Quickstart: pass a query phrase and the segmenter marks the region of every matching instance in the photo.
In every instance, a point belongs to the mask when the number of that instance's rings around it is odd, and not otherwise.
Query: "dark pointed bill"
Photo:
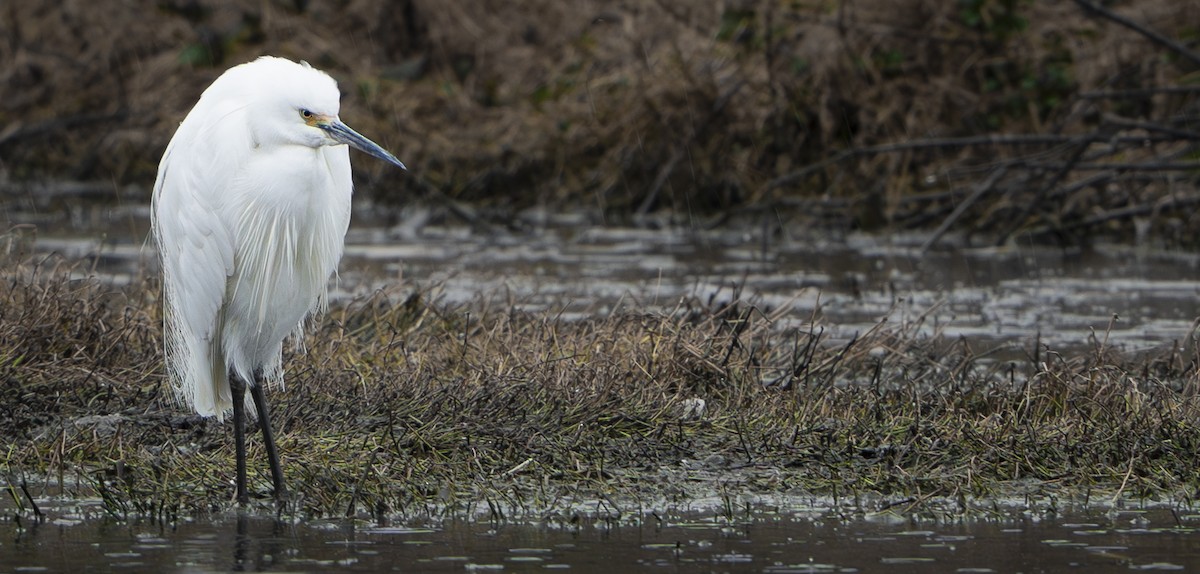
[[[392,154],[374,142],[361,135],[339,120],[336,120],[319,125],[324,130],[334,139],[351,146],[370,155],[393,164],[403,169],[407,169],[405,165]]]

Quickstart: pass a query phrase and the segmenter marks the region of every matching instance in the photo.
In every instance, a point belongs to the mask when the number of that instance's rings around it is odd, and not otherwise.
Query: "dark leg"
[[[269,413],[263,389],[263,382],[260,378],[250,389],[258,414],[269,461],[276,498],[281,499],[285,497],[286,491],[280,462],[270,422]]]
[[[248,503],[247,484],[245,430],[245,421],[246,417],[244,400],[245,384],[238,376],[232,375],[229,382],[232,394],[234,421],[234,430],[236,446],[236,495],[239,505]]]

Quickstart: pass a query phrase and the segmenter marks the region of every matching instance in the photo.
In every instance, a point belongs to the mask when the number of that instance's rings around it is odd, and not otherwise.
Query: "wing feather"
[[[236,110],[212,110],[203,97],[175,133],[161,161],[152,200],[152,229],[159,251],[164,278],[164,303],[165,347],[168,376],[180,401],[193,408],[201,415],[222,417],[232,404],[220,337],[228,281],[235,271],[235,237],[227,222],[221,219],[222,190],[227,189],[238,172],[242,154],[235,153],[239,141],[226,138],[237,130],[208,126],[202,128],[203,120],[219,113],[223,123],[238,121]]]

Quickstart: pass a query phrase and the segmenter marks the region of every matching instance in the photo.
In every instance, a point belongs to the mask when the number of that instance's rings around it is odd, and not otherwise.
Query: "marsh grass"
[[[1094,349],[1071,357],[1030,344],[1022,360],[994,360],[965,342],[928,334],[918,323],[878,326],[849,340],[831,341],[820,321],[783,329],[782,313],[733,296],[724,301],[683,301],[669,313],[625,312],[571,321],[495,303],[453,308],[430,300],[433,292],[377,292],[336,306],[309,336],[307,353],[287,351],[288,387],[270,392],[284,467],[298,512],[308,516],[472,518],[573,517],[588,511],[613,516],[716,497],[731,501],[742,495],[831,496],[868,511],[886,508],[917,512],[931,500],[954,501],[964,513],[1002,499],[1076,497],[1107,503],[1150,498],[1189,500],[1200,482],[1195,457],[1200,440],[1194,349],[1177,346],[1150,356],[1127,357],[1106,348],[1099,333]],[[116,289],[88,277],[85,268],[61,263],[7,270],[0,291],[0,432],[6,445],[0,477],[20,510],[28,511],[29,498],[60,491],[68,497],[100,497],[111,514],[170,518],[228,508],[232,498],[233,450],[229,425],[187,414],[175,403],[161,369],[160,318],[153,281]],[[260,441],[250,441],[252,491],[268,506],[270,487]]]

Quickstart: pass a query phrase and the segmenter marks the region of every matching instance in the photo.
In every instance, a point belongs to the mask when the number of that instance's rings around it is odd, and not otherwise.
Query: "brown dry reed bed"
[[[1200,482],[1195,457],[1200,444],[1195,353],[1177,347],[1149,357],[1125,358],[1102,347],[1072,357],[1033,347],[1022,361],[991,361],[966,342],[919,334],[917,327],[882,324],[848,341],[827,340],[821,323],[782,329],[783,313],[732,297],[724,301],[685,301],[670,313],[626,312],[571,322],[490,303],[459,309],[429,302],[426,293],[378,293],[340,304],[312,329],[307,354],[288,352],[288,388],[270,393],[294,512],[307,516],[572,519],[593,513],[609,517],[723,501],[728,513],[746,496],[818,498],[858,511],[922,512],[938,500],[958,512],[984,511],[1007,500],[1120,502],[1155,499],[1189,502]],[[117,288],[87,277],[84,266],[60,264],[7,269],[0,287],[0,431],[5,447],[0,477],[19,513],[37,513],[36,497],[60,491],[71,497],[98,497],[113,515],[173,518],[231,507],[234,460],[230,426],[190,415],[175,404],[163,377],[157,287],[150,281]],[[269,483],[257,434],[250,443],[251,483],[260,505],[269,506]]]
[[[1143,225],[1176,244],[1200,245],[1195,212],[1200,150],[1200,3],[1184,1],[887,0],[686,2],[440,0],[271,2],[239,0],[219,3],[164,1],[149,9],[137,3],[8,3],[0,14],[0,186],[25,197],[21,182],[74,180],[149,187],[166,142],[205,86],[226,68],[267,53],[307,60],[338,78],[344,94],[343,118],[402,157],[412,171],[401,174],[372,162],[358,162],[359,191],[385,204],[424,200],[456,219],[505,225],[519,209],[589,209],[612,221],[668,218],[716,224],[728,216],[767,223],[876,229],[939,229],[998,243],[1024,231],[1070,243],[1098,234],[1132,238]]]

